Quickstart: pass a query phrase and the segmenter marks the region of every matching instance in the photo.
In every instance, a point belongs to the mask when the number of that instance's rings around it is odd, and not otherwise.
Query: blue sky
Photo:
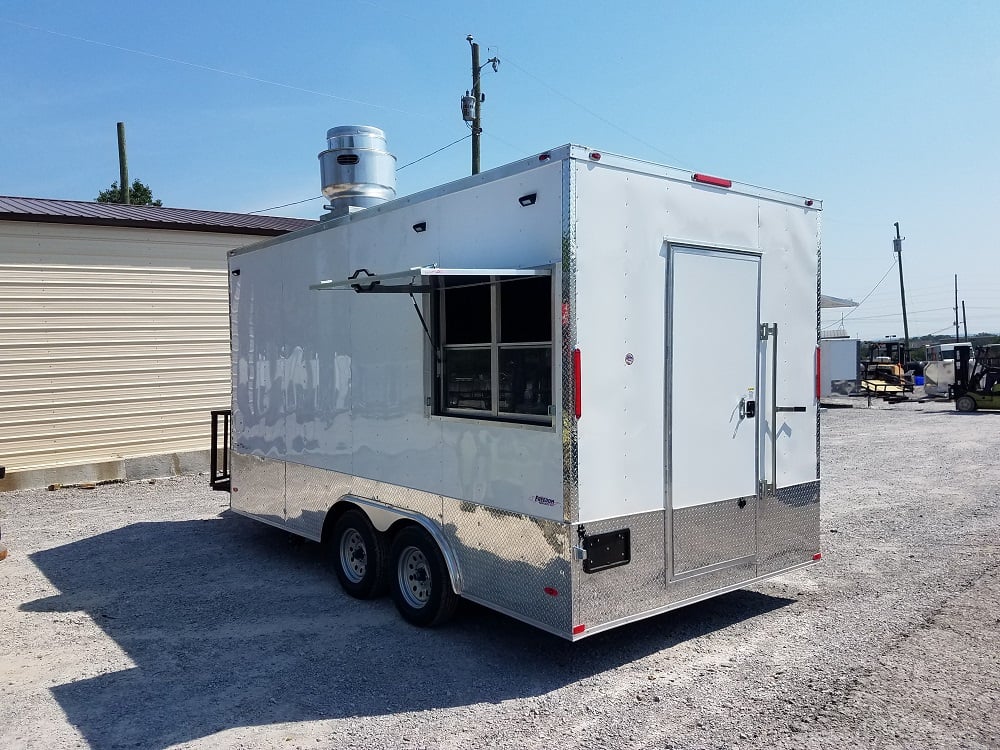
[[[116,121],[126,122],[130,175],[146,182],[167,206],[251,212],[319,195],[318,152],[325,148],[325,131],[336,124],[370,124],[383,128],[401,166],[467,134],[458,101],[470,84],[468,33],[502,61],[499,72],[485,71],[483,169],[570,142],[823,199],[823,292],[864,301],[843,323],[851,333],[870,338],[902,333],[898,280],[892,251],[893,221],[901,223],[911,335],[953,330],[953,274],[957,274],[971,332],[1000,330],[1000,276],[993,270],[1000,248],[994,226],[1000,213],[1000,150],[1000,2],[641,2],[405,2],[394,0],[243,2],[97,3],[6,0],[0,2],[0,194],[90,200],[118,177]],[[460,178],[470,170],[467,140],[399,172],[398,191],[405,194]],[[317,218],[324,201],[314,200],[271,213]],[[839,326],[840,311],[830,311],[823,322]]]

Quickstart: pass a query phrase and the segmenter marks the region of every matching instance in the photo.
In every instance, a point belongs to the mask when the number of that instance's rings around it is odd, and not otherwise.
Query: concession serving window
[[[433,351],[434,370],[432,399],[434,412],[441,415],[551,425],[553,416],[553,294],[551,269],[463,269],[426,266],[385,274],[375,274],[360,268],[350,278],[338,281],[322,281],[309,289],[352,289],[358,293],[409,293]],[[429,294],[429,323],[413,295]]]

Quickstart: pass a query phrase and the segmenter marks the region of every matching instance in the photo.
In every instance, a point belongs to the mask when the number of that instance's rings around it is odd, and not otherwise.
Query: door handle
[[[778,379],[777,375],[778,357],[778,323],[772,324],[761,324],[760,328],[762,341],[772,337],[771,386],[771,392],[769,400],[770,406],[771,460],[771,466],[770,483],[765,476],[763,484],[763,493],[776,496],[777,484],[777,414],[779,410],[777,403],[777,395]]]

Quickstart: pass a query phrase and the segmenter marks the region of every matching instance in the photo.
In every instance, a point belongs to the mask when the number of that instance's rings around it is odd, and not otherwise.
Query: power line
[[[272,207],[246,212],[249,214],[255,214],[278,209],[303,203],[325,197],[322,195],[312,197]]]
[[[898,317],[899,312],[892,312],[892,313],[855,317],[854,321],[867,320],[872,320],[886,318]],[[910,314],[914,315],[951,310],[954,309],[950,307],[945,308],[935,308],[931,309],[910,311]],[[848,316],[844,315],[845,319]]]
[[[519,65],[506,54],[504,54],[504,63],[509,64],[521,72],[572,104],[578,107],[590,115],[620,132],[624,135],[656,151],[671,161],[677,161],[674,156],[665,152],[655,145],[627,131],[620,126],[604,117],[588,107],[557,89]]]
[[[890,266],[882,277],[867,295],[848,313],[842,316],[840,320],[830,325],[826,326],[823,330],[831,328],[840,323],[859,309],[869,297],[871,297],[896,266],[896,261],[894,260],[891,266]]]
[[[472,137],[472,133],[470,133],[428,154],[397,168],[397,172],[421,161],[463,141],[468,138]]]
[[[333,94],[236,72],[144,51],[56,31],[7,19],[0,18],[0,22],[60,37],[159,60],[255,82],[324,97],[344,102],[410,115],[427,118],[426,114],[409,111],[376,103],[349,98]]]

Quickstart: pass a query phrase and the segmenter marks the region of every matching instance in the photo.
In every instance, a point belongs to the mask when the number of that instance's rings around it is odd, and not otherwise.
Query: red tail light
[[[581,354],[579,349],[574,349],[573,354],[573,373],[574,395],[574,410],[576,418],[580,418],[582,414],[581,368]]]
[[[815,352],[815,397],[818,402],[821,398],[822,385],[821,368],[821,348],[817,345]]]
[[[572,634],[574,635],[579,634],[584,632],[586,627],[583,623],[572,627]]]

